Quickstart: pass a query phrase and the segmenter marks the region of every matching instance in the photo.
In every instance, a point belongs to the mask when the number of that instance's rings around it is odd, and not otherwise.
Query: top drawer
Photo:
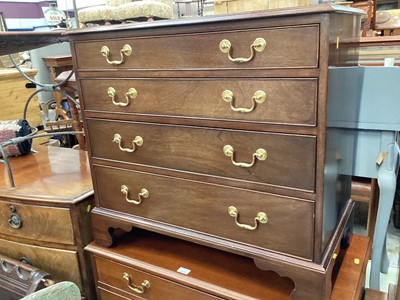
[[[17,204],[11,201],[9,202],[0,201],[0,233],[16,237],[24,238],[39,241],[75,245],[74,235],[69,210],[65,208],[58,208],[42,206]]]
[[[315,24],[295,27],[278,27],[253,30],[190,34],[140,37],[78,42],[74,44],[78,69],[162,69],[166,70],[175,69],[219,69],[223,68],[238,69],[298,68],[318,68],[319,34],[319,26]],[[231,45],[229,53],[224,53],[220,48],[220,43],[224,40],[229,41]],[[265,41],[265,48],[259,52],[260,48],[252,46],[259,37]],[[228,56],[234,59],[241,58],[252,58],[248,62],[240,63],[231,61]],[[122,53],[125,44],[130,46],[131,52]],[[108,55],[105,50],[101,50],[104,45],[108,48]]]

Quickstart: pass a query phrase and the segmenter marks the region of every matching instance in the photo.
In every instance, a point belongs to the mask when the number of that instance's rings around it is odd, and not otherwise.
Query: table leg
[[[371,261],[370,288],[379,290],[380,282],[380,271],[387,271],[388,265],[388,259],[386,251],[386,237],[387,229],[393,204],[394,196],[396,188],[397,166],[397,150],[392,143],[388,148],[388,155],[378,170],[378,183],[380,191],[378,213],[374,233]]]
[[[177,6],[177,12],[178,18],[179,18],[183,17],[181,16],[180,7],[180,3],[178,2],[176,2]]]
[[[386,234],[385,237],[385,239],[383,245],[382,255],[381,258],[381,269],[380,271],[385,274],[387,274],[389,266],[389,260],[387,252],[386,244],[387,238]]]

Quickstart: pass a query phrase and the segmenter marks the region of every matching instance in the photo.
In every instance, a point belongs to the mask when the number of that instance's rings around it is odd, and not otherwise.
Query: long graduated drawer
[[[246,79],[226,79],[222,80],[212,79],[203,80],[170,78],[172,79],[119,78],[95,79],[81,79],[81,86],[86,111],[144,115],[148,115],[190,118],[217,119],[274,124],[316,126],[317,96],[317,78],[268,78]]]
[[[97,166],[93,169],[97,182],[99,207],[117,211],[126,214],[130,214],[192,230],[203,232],[212,236],[218,236],[241,243],[311,259],[313,254],[313,226],[314,202],[269,194],[209,184],[138,172]],[[261,220],[263,213],[266,219]],[[236,211],[237,217],[232,216]]]
[[[92,119],[87,119],[88,130],[91,134],[90,143],[93,157],[98,158],[173,169],[247,181],[263,186],[270,185],[300,189],[313,192],[315,185],[316,137],[312,136],[253,132],[194,127],[173,126],[145,123],[111,121]],[[237,163],[244,163],[247,167],[238,166]],[[142,143],[132,142],[141,139]]]
[[[204,34],[190,34],[154,36],[130,38],[112,39],[105,41],[81,41],[74,44],[75,50],[79,54],[76,58],[78,69],[168,69],[208,69],[237,68],[244,69],[238,64],[234,65],[228,58],[228,54],[220,50],[220,43],[224,40],[228,40],[231,45],[231,50],[233,57],[248,57],[253,53],[258,59],[249,62],[243,67],[252,69],[275,68],[318,68],[319,34],[319,27],[316,23],[311,25],[263,28],[259,29],[216,32],[208,32]],[[259,52],[255,50],[251,51],[250,46],[254,44],[259,45],[258,38],[264,39],[265,44],[256,48],[264,50]],[[107,63],[107,58],[110,62],[123,61],[117,65]],[[196,44],[192,43],[195,38]]]

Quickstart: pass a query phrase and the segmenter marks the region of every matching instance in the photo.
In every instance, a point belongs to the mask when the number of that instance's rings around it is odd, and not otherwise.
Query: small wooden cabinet
[[[24,86],[29,82],[19,73],[19,71],[13,68],[9,68],[7,69],[0,69],[0,99],[2,99],[0,103],[0,120],[7,120],[22,119],[24,107],[27,100],[31,93],[35,91],[34,89],[28,89]],[[27,110],[27,120],[31,126],[38,126],[42,124],[40,117],[40,108],[36,97],[33,98]],[[37,70],[33,69],[22,68],[25,74],[31,78],[33,78],[37,74]]]
[[[35,146],[36,152],[23,156],[9,158],[14,181],[16,187],[12,190],[4,164],[0,164],[0,169],[3,176],[0,183],[0,253],[11,258],[25,262],[50,273],[55,281],[72,281],[78,285],[85,299],[94,299],[94,287],[91,266],[84,253],[83,249],[92,239],[90,212],[93,204],[93,191],[88,161],[86,152],[64,148],[53,147]]]

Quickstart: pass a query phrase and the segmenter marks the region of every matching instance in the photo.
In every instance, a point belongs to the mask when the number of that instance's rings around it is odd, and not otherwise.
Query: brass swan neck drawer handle
[[[145,290],[150,288],[150,283],[148,280],[144,280],[141,284],[141,285],[137,287],[138,286],[133,285],[133,284],[131,281],[128,273],[123,273],[123,279],[127,280],[127,286],[133,291],[139,294],[143,294],[145,291]]]
[[[102,46],[101,49],[101,54],[105,57],[108,64],[115,65],[119,65],[123,63],[124,61],[125,56],[130,56],[132,53],[132,49],[130,45],[127,44],[126,43],[120,51],[120,57],[121,57],[119,61],[115,61],[109,60],[110,52],[109,48],[106,46]]]
[[[236,166],[247,168],[252,167],[255,163],[257,159],[262,161],[266,160],[267,156],[267,152],[266,150],[261,148],[257,149],[255,153],[252,154],[253,159],[251,163],[235,162],[233,157],[234,155],[234,148],[230,145],[226,145],[223,147],[223,151],[226,156],[231,158],[232,163]]]
[[[111,99],[113,104],[117,106],[127,107],[130,103],[130,99],[135,99],[137,96],[137,90],[134,88],[129,88],[128,92],[125,93],[126,102],[119,102],[115,101],[116,95],[116,91],[113,87],[109,87],[107,90],[107,93],[108,95]]]
[[[229,90],[225,90],[222,94],[222,98],[225,102],[230,103],[231,109],[236,112],[247,113],[252,112],[255,108],[257,103],[260,104],[266,101],[266,93],[263,91],[259,90],[255,92],[252,98],[252,107],[248,108],[238,108],[234,107],[234,97],[233,92]]]
[[[233,58],[231,55],[232,46],[230,41],[226,39],[224,39],[220,42],[219,47],[220,51],[224,53],[227,53],[228,55],[229,60],[236,63],[243,63],[248,62],[253,59],[255,55],[255,51],[259,52],[263,52],[266,46],[266,41],[262,38],[256,38],[252,44],[250,45],[251,53],[250,57],[246,58]]]
[[[125,195],[125,199],[127,202],[132,203],[136,205],[139,205],[142,201],[143,199],[147,199],[149,196],[149,192],[147,189],[143,188],[141,190],[139,194],[138,192],[138,199],[140,200],[133,200],[128,198],[129,190],[129,189],[126,185],[122,185],[121,188],[121,193]]]
[[[239,217],[239,213],[236,207],[232,206],[231,205],[228,209],[228,212],[231,217],[235,218],[235,221],[236,225],[242,228],[249,230],[253,230],[257,229],[259,223],[262,224],[266,224],[268,221],[268,217],[266,213],[262,212],[258,212],[256,217],[254,219],[255,223],[254,226],[239,223],[238,219]]]
[[[139,147],[143,145],[143,138],[139,136],[136,136],[132,142],[132,149],[128,148],[124,148],[121,146],[122,142],[122,138],[120,134],[116,133],[115,135],[114,133],[114,137],[112,142],[114,142],[118,144],[121,151],[128,152],[130,153],[135,151],[136,150],[136,146]]]

